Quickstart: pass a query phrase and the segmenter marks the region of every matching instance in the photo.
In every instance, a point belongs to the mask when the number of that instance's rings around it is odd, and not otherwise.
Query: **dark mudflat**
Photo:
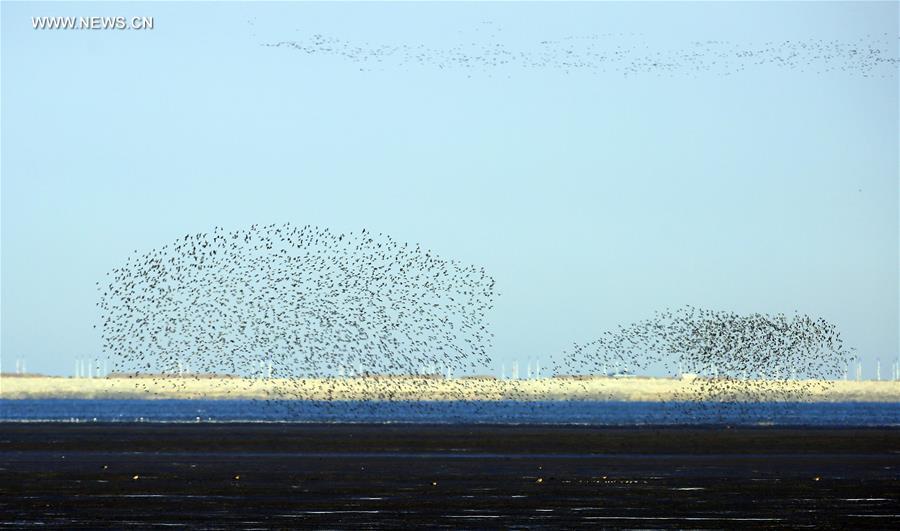
[[[211,528],[385,528],[439,526],[455,529],[497,527],[570,528],[574,527],[697,528],[779,527],[888,528],[900,527],[900,429],[658,428],[601,428],[597,427],[246,424],[9,424],[0,424],[0,522],[7,526],[48,525],[68,528],[172,525]]]

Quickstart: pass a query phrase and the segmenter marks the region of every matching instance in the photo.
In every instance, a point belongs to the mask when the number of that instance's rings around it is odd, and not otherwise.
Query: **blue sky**
[[[512,3],[46,4],[2,3],[2,358],[4,371],[24,356],[31,371],[69,375],[75,357],[100,356],[94,284],[135,250],[148,251],[187,233],[265,223],[315,224],[343,232],[368,228],[488,269],[501,293],[492,317],[497,363],[549,357],[620,324],[651,316],[654,310],[687,304],[740,312],[802,312],[832,320],[864,357],[868,376],[875,358],[892,359],[898,354],[898,90],[896,61],[867,71],[763,65],[725,74],[720,68],[625,74],[616,70],[511,65],[467,70],[389,60],[366,69],[348,58],[263,44],[305,42],[317,33],[359,45],[424,45],[429,51],[498,44],[534,58],[547,51],[543,41],[574,42],[580,52],[626,48],[651,55],[698,49],[693,41],[722,41],[721,49],[763,50],[766,42],[832,42],[881,47],[897,58],[898,3],[588,3],[564,4]],[[154,16],[153,31],[34,31],[31,16]]]

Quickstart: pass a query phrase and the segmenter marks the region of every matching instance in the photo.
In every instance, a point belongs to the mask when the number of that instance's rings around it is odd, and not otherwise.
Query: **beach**
[[[38,525],[89,528],[157,525],[208,528],[301,527],[360,528],[436,527],[451,528],[595,528],[604,526],[670,528],[778,528],[820,526],[849,529],[896,527],[900,521],[900,430],[888,428],[854,429],[699,428],[663,427],[610,428],[559,426],[208,424],[14,424],[0,424],[0,506],[6,526]]]

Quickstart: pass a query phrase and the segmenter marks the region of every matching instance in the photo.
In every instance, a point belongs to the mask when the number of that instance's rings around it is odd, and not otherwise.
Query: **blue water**
[[[138,422],[333,422],[366,423],[455,423],[631,425],[695,425],[700,424],[806,426],[900,426],[900,403],[761,403],[739,404],[655,403],[578,401],[521,402],[517,401],[485,402],[321,402],[311,401],[271,402],[247,400],[129,400],[30,399],[26,400],[0,400],[0,421]]]

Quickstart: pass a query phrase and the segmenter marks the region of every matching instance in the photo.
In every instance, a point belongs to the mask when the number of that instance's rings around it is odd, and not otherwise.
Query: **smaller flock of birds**
[[[730,404],[749,404],[757,402],[803,402],[812,394],[825,391],[843,374],[852,353],[844,346],[836,326],[823,319],[797,314],[791,316],[781,313],[773,315],[758,313],[745,315],[686,306],[678,309],[657,312],[653,317],[607,331],[594,341],[574,345],[557,364],[555,371],[570,374],[623,374],[654,370],[677,376],[691,375],[684,389],[671,400],[693,410]]]

